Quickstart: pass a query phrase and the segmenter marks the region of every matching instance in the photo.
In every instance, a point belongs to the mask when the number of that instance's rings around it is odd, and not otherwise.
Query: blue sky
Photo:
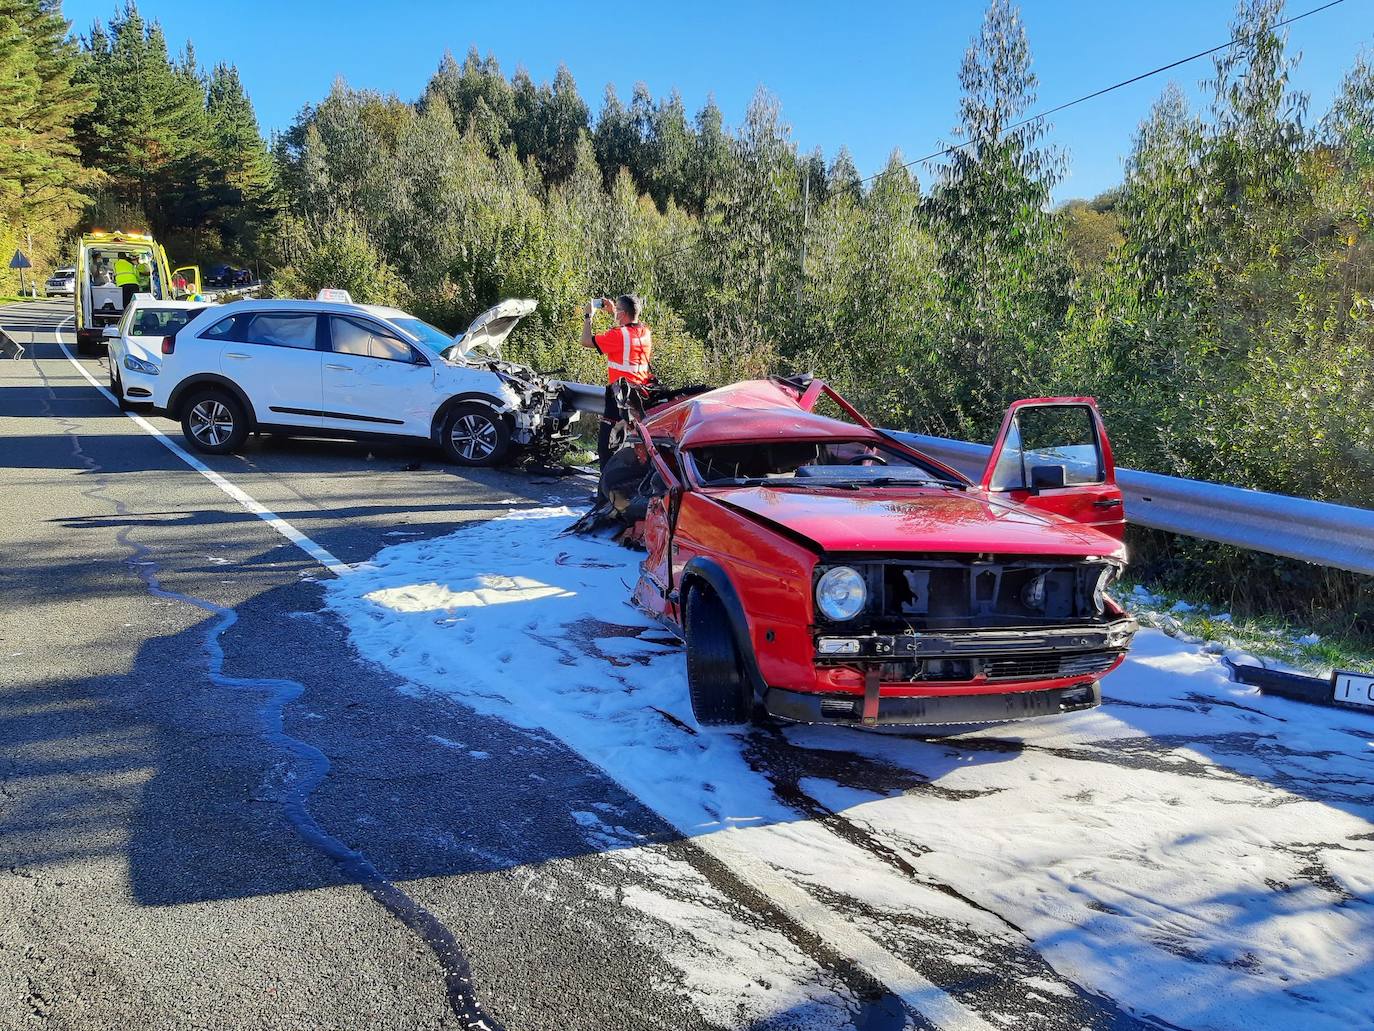
[[[447,49],[461,58],[471,44],[495,54],[508,74],[521,64],[539,81],[551,79],[560,61],[568,65],[594,114],[608,82],[627,100],[636,81],[644,81],[656,96],[677,87],[692,112],[712,93],[732,125],[739,120],[757,86],[764,85],[781,99],[784,117],[803,151],[820,144],[829,158],[844,143],[865,175],[880,169],[895,146],[909,159],[931,152],[947,141],[957,113],[959,63],[985,9],[979,0],[904,3],[874,0],[852,7],[836,3],[784,2],[670,4],[606,2],[360,2],[356,0],[245,0],[222,7],[178,0],[143,0],[139,10],[162,23],[174,50],[191,38],[201,63],[236,62],[265,131],[286,126],[303,104],[321,98],[338,75],[353,85],[415,98]],[[1226,40],[1234,0],[1023,0],[1022,9],[1041,90],[1039,107],[1048,107]],[[1160,76],[1056,115],[1052,139],[1067,150],[1070,172],[1057,197],[1091,196],[1117,183],[1133,131],[1168,79]],[[1311,95],[1313,115],[1321,114],[1361,46],[1374,46],[1374,0],[1349,0],[1290,27],[1290,46],[1304,53],[1293,83]],[[63,8],[79,33],[115,12],[116,0],[66,0]],[[1211,67],[1206,58],[1168,74],[1192,93]],[[1289,0],[1289,15],[1318,6],[1322,0]]]

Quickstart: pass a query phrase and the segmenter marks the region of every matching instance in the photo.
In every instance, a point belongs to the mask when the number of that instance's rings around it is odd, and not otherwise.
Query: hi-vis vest
[[[642,385],[648,383],[650,378],[650,360],[652,352],[652,339],[648,326],[637,323],[611,330],[607,335],[620,338],[619,349],[613,344],[605,349],[609,370],[609,383],[613,384],[623,379]]]
[[[114,280],[116,285],[135,285],[139,284],[139,278],[134,266],[130,261],[120,258],[115,261],[114,270]]]

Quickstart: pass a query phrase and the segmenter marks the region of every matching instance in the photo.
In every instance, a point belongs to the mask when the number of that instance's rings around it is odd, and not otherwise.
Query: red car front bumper
[[[1101,704],[1097,680],[1120,665],[1138,624],[1127,615],[1110,622],[1091,626],[1003,630],[966,630],[895,635],[867,634],[846,637],[830,634],[817,637],[813,689],[769,687],[762,696],[769,713],[784,720],[866,726],[992,723],[1087,709]]]

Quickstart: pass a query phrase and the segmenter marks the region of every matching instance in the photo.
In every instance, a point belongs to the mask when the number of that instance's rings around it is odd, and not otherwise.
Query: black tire
[[[231,453],[239,448],[247,437],[250,430],[248,416],[239,400],[226,391],[213,388],[196,392],[181,404],[181,423],[183,435],[194,450],[211,454]]]
[[[114,396],[119,410],[126,412],[132,410],[132,405],[124,398],[121,378],[117,373],[112,359],[111,358],[109,372],[109,389]]]
[[[76,347],[78,355],[83,356],[90,356],[96,354],[96,348],[91,339],[82,332],[78,331],[76,338]]]
[[[485,405],[473,403],[455,405],[445,420],[441,434],[440,443],[448,459],[456,464],[471,467],[492,466],[500,464],[508,456],[511,446],[510,428],[506,419]]]
[[[685,627],[689,695],[694,715],[701,726],[739,726],[748,722],[753,709],[753,696],[725,608],[716,595],[707,588],[693,585],[688,594]]]

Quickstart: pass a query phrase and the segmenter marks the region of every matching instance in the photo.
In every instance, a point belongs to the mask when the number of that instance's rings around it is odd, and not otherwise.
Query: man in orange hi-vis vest
[[[612,428],[620,417],[614,394],[614,385],[622,379],[637,385],[648,385],[652,379],[650,368],[653,344],[650,329],[639,321],[642,308],[642,299],[631,295],[621,295],[613,304],[607,297],[589,302],[584,312],[584,325],[580,344],[586,348],[600,351],[607,359],[609,376],[605,396],[605,405],[598,440],[598,458],[603,467],[609,455],[609,441]],[[613,306],[615,326],[602,334],[594,334],[592,320],[596,309],[611,311]]]

